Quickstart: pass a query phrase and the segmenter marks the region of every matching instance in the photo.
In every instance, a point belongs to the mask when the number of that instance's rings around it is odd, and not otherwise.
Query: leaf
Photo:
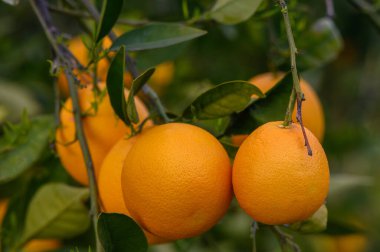
[[[353,234],[364,233],[364,229],[352,224],[347,222],[339,221],[332,219],[329,218],[328,222],[327,223],[327,227],[325,231],[323,233],[331,235],[348,235]]]
[[[19,0],[3,0],[3,2],[8,3],[6,4],[13,5],[14,6],[19,4]]]
[[[148,247],[147,241],[145,236],[143,232],[136,222],[128,216],[120,214],[114,213],[107,214],[102,212],[99,217],[97,227],[100,240],[106,252],[117,252],[124,251],[143,252],[147,251]]]
[[[96,40],[97,43],[109,33],[116,22],[121,12],[123,4],[123,0],[104,0],[103,2],[100,20],[97,31]]]
[[[49,183],[51,184],[46,184],[37,191],[30,203],[26,216],[26,223],[21,240],[24,242],[32,238],[39,238],[43,239],[47,238],[68,239],[78,235],[86,231],[90,225],[90,220],[88,210],[84,203],[89,197],[89,190],[85,188],[72,187],[61,183]]]
[[[293,81],[291,73],[288,74],[276,84],[268,91],[266,93],[266,97],[262,99],[255,100],[249,107],[242,112],[234,116],[232,123],[226,132],[229,134],[247,134],[251,133],[254,129],[263,124],[267,122],[272,121],[283,120],[285,115],[293,85]]]
[[[194,117],[198,119],[213,119],[222,117],[227,116],[235,112],[239,112],[243,110],[250,104],[251,100],[251,96],[254,94],[260,97],[264,97],[264,94],[257,87],[246,81],[232,81],[230,82],[223,83],[209,90],[202,94],[184,111],[183,116],[190,119],[190,118]]]
[[[9,125],[4,127],[5,135],[0,142],[0,183],[4,183],[13,180],[35,164],[47,149],[49,138],[53,131],[54,127],[54,119],[50,116],[41,116],[33,119],[26,125],[18,124],[20,125]]]
[[[374,185],[374,181],[372,177],[347,174],[335,174],[331,176],[330,181],[330,185],[329,198],[339,197],[340,198],[342,194],[344,194],[348,192],[349,191],[357,189],[359,187],[366,187]]]
[[[135,79],[133,80],[131,88],[129,94],[127,105],[127,115],[130,121],[134,123],[138,123],[139,121],[138,113],[135,104],[134,96],[137,94],[144,84],[148,83],[147,82],[153,74],[155,70],[155,68],[150,68],[142,74]]]
[[[263,0],[218,0],[215,4],[210,12],[211,17],[220,23],[233,25],[244,21],[250,18],[255,12]]]
[[[226,149],[227,152],[229,157],[233,160],[234,159],[239,148],[239,147],[236,146],[227,141],[222,139],[221,141],[220,139],[220,141],[225,149]]]
[[[322,205],[312,216],[305,220],[294,223],[289,226],[292,229],[298,232],[307,234],[321,232],[325,230],[327,226],[328,212],[326,205]]]
[[[297,41],[299,41],[298,45],[297,45],[300,50],[300,53],[297,59],[299,67],[303,69],[307,69],[314,68],[318,67],[330,62],[335,59],[343,48],[343,40],[341,35],[338,29],[332,19],[326,17],[318,20],[313,24],[309,31],[304,33]]]
[[[124,80],[125,58],[125,54],[126,54],[124,45],[122,46],[117,53],[111,63],[110,67],[108,71],[106,83],[107,85],[107,89],[112,107],[117,115],[126,125],[130,125],[130,121],[128,120],[126,108],[126,100],[124,90]]]
[[[127,51],[135,51],[158,48],[166,47],[187,41],[198,37],[203,35],[207,33],[207,32],[199,29],[179,24],[169,23],[152,23],[140,28],[125,33],[118,38],[112,45],[111,50],[117,50],[120,46],[124,45]]]

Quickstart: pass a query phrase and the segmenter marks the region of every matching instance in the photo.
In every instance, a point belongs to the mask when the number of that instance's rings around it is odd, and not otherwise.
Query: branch
[[[288,246],[295,252],[301,252],[301,250],[297,243],[294,240],[292,236],[284,232],[277,226],[270,226],[271,229],[274,234],[275,234],[279,241],[282,249],[282,251],[287,251],[287,246]]]
[[[288,9],[285,0],[278,0],[280,5],[283,16],[284,21],[290,50],[290,57],[291,69],[293,80],[293,89],[290,98],[288,107],[283,125],[286,127],[292,123],[292,113],[294,109],[295,101],[297,99],[297,119],[301,127],[304,134],[305,146],[307,147],[308,155],[312,156],[312,151],[308,141],[307,136],[304,132],[304,127],[302,121],[302,113],[301,111],[302,103],[304,100],[304,95],[301,89],[299,77],[297,70],[296,61],[296,55],[298,52],[295,43],[288,14]]]
[[[142,91],[146,97],[150,105],[151,104],[152,104],[159,114],[163,120],[165,122],[169,122],[170,120],[166,114],[165,109],[158,96],[150,86],[146,85],[144,85],[142,89]],[[139,76],[139,72],[138,71],[135,63],[128,53],[126,53],[126,66],[127,70],[131,75],[134,79]],[[89,0],[81,0],[82,4],[86,7],[91,16],[97,21],[101,20],[100,19],[100,15],[96,8],[92,4]],[[117,37],[115,33],[111,31],[109,34],[109,38],[113,41],[114,41],[118,38]]]
[[[60,34],[55,28],[52,23],[51,17],[46,4],[45,0],[29,0],[32,7],[39,20],[59,62],[63,65],[66,76],[68,80],[70,93],[73,106],[73,111],[75,123],[76,135],[79,141],[86,166],[89,179],[91,203],[91,213],[93,221],[96,240],[96,248],[98,252],[103,251],[99,241],[96,228],[98,212],[97,193],[96,179],[95,177],[93,164],[86,139],[84,134],[77,90],[75,83],[75,79],[71,71],[72,63],[67,56],[66,49],[57,43],[57,39]]]
[[[335,10],[333,0],[325,0],[326,10],[326,12],[327,16],[333,18],[335,15]]]

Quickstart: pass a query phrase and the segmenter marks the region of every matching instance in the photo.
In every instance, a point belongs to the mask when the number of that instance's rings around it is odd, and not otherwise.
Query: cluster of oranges
[[[304,145],[304,139],[300,126],[296,123],[284,128],[280,121],[264,124],[248,136],[234,136],[231,140],[240,146],[232,166],[227,153],[219,141],[210,133],[199,127],[183,123],[169,123],[155,126],[149,119],[140,134],[130,137],[130,128],[117,118],[111,106],[104,83],[100,83],[96,90],[91,83],[78,91],[84,131],[93,161],[102,211],[120,213],[130,216],[141,226],[150,244],[161,243],[196,236],[210,229],[224,216],[234,195],[242,208],[256,221],[271,225],[291,223],[307,219],[323,204],[327,195],[329,183],[329,173],[327,160],[318,138],[322,139],[324,127],[323,112],[317,96],[308,84],[302,80],[301,84],[307,100],[304,107],[304,123],[312,130],[305,129],[313,153],[312,157],[308,155]],[[69,97],[60,112],[61,126],[56,130],[57,151],[63,165],[70,175],[83,185],[89,185],[84,161],[79,144],[76,140],[72,101]],[[265,74],[251,81],[265,92],[271,88],[281,77]],[[137,110],[141,121],[148,117],[148,111],[139,99],[135,98]]]

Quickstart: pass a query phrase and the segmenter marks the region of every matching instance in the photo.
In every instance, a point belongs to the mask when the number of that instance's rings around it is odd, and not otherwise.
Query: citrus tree
[[[3,122],[0,143],[0,251],[266,251],[363,251],[368,241],[363,235],[363,224],[349,218],[341,218],[343,210],[333,204],[341,193],[370,185],[369,177],[330,176],[329,162],[323,147],[324,141],[333,146],[326,136],[326,112],[312,81],[338,59],[345,42],[336,22],[335,5],[342,6],[330,0],[317,2],[248,0],[182,1],[146,1],[32,0],[26,1],[2,0],[15,8],[25,8],[39,24],[39,31],[45,33],[44,42],[49,68],[41,71],[51,85],[45,103],[50,113],[33,116],[31,105],[27,105],[18,122]],[[380,28],[379,1],[351,0],[348,5],[366,13],[369,29]],[[332,199],[333,214],[329,216],[327,206]],[[189,83],[172,86],[175,81]]]

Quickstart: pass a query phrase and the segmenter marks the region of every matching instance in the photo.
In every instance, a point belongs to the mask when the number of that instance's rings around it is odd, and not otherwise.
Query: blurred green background
[[[319,95],[324,108],[326,120],[326,134],[323,144],[329,160],[332,177],[331,191],[327,204],[329,211],[330,225],[324,233],[309,235],[294,234],[304,251],[337,251],[341,252],[380,251],[380,144],[380,32],[371,23],[367,16],[351,5],[349,1],[335,1],[334,30],[342,40],[342,45],[332,49],[322,43],[307,36],[311,26],[326,15],[324,1],[291,1],[289,5],[296,42],[300,51],[299,64],[302,76],[310,82]],[[222,25],[214,22],[202,23],[198,26],[208,31],[207,36],[167,49],[141,52],[134,55],[141,70],[162,62],[172,62],[174,67],[169,71],[169,82],[155,86],[169,112],[179,113],[199,94],[216,84],[231,80],[247,80],[256,74],[276,69],[288,70],[287,43],[283,28],[281,13],[272,1],[264,1],[258,12],[246,22],[233,26]],[[19,121],[24,107],[32,115],[54,113],[54,102],[53,79],[49,74],[49,62],[52,57],[48,42],[39,23],[27,2],[21,1],[20,5],[13,7],[0,2],[0,125],[7,120],[15,122]],[[215,228],[201,237],[180,241],[176,243],[151,247],[151,251],[253,251],[250,233],[251,219],[238,208],[237,202],[233,202],[229,213]],[[171,0],[152,1],[125,1],[123,18],[144,19],[159,21],[183,21],[181,1]],[[258,233],[258,251],[279,251],[278,241],[264,226]],[[81,34],[81,28],[74,18],[55,14],[55,22],[69,37]],[[203,12],[213,1],[188,0],[189,13]],[[319,59],[311,63],[306,60],[309,52]],[[119,29],[126,30],[131,27],[121,25]],[[379,1],[373,1],[379,10]],[[320,46],[325,49],[317,51]]]

